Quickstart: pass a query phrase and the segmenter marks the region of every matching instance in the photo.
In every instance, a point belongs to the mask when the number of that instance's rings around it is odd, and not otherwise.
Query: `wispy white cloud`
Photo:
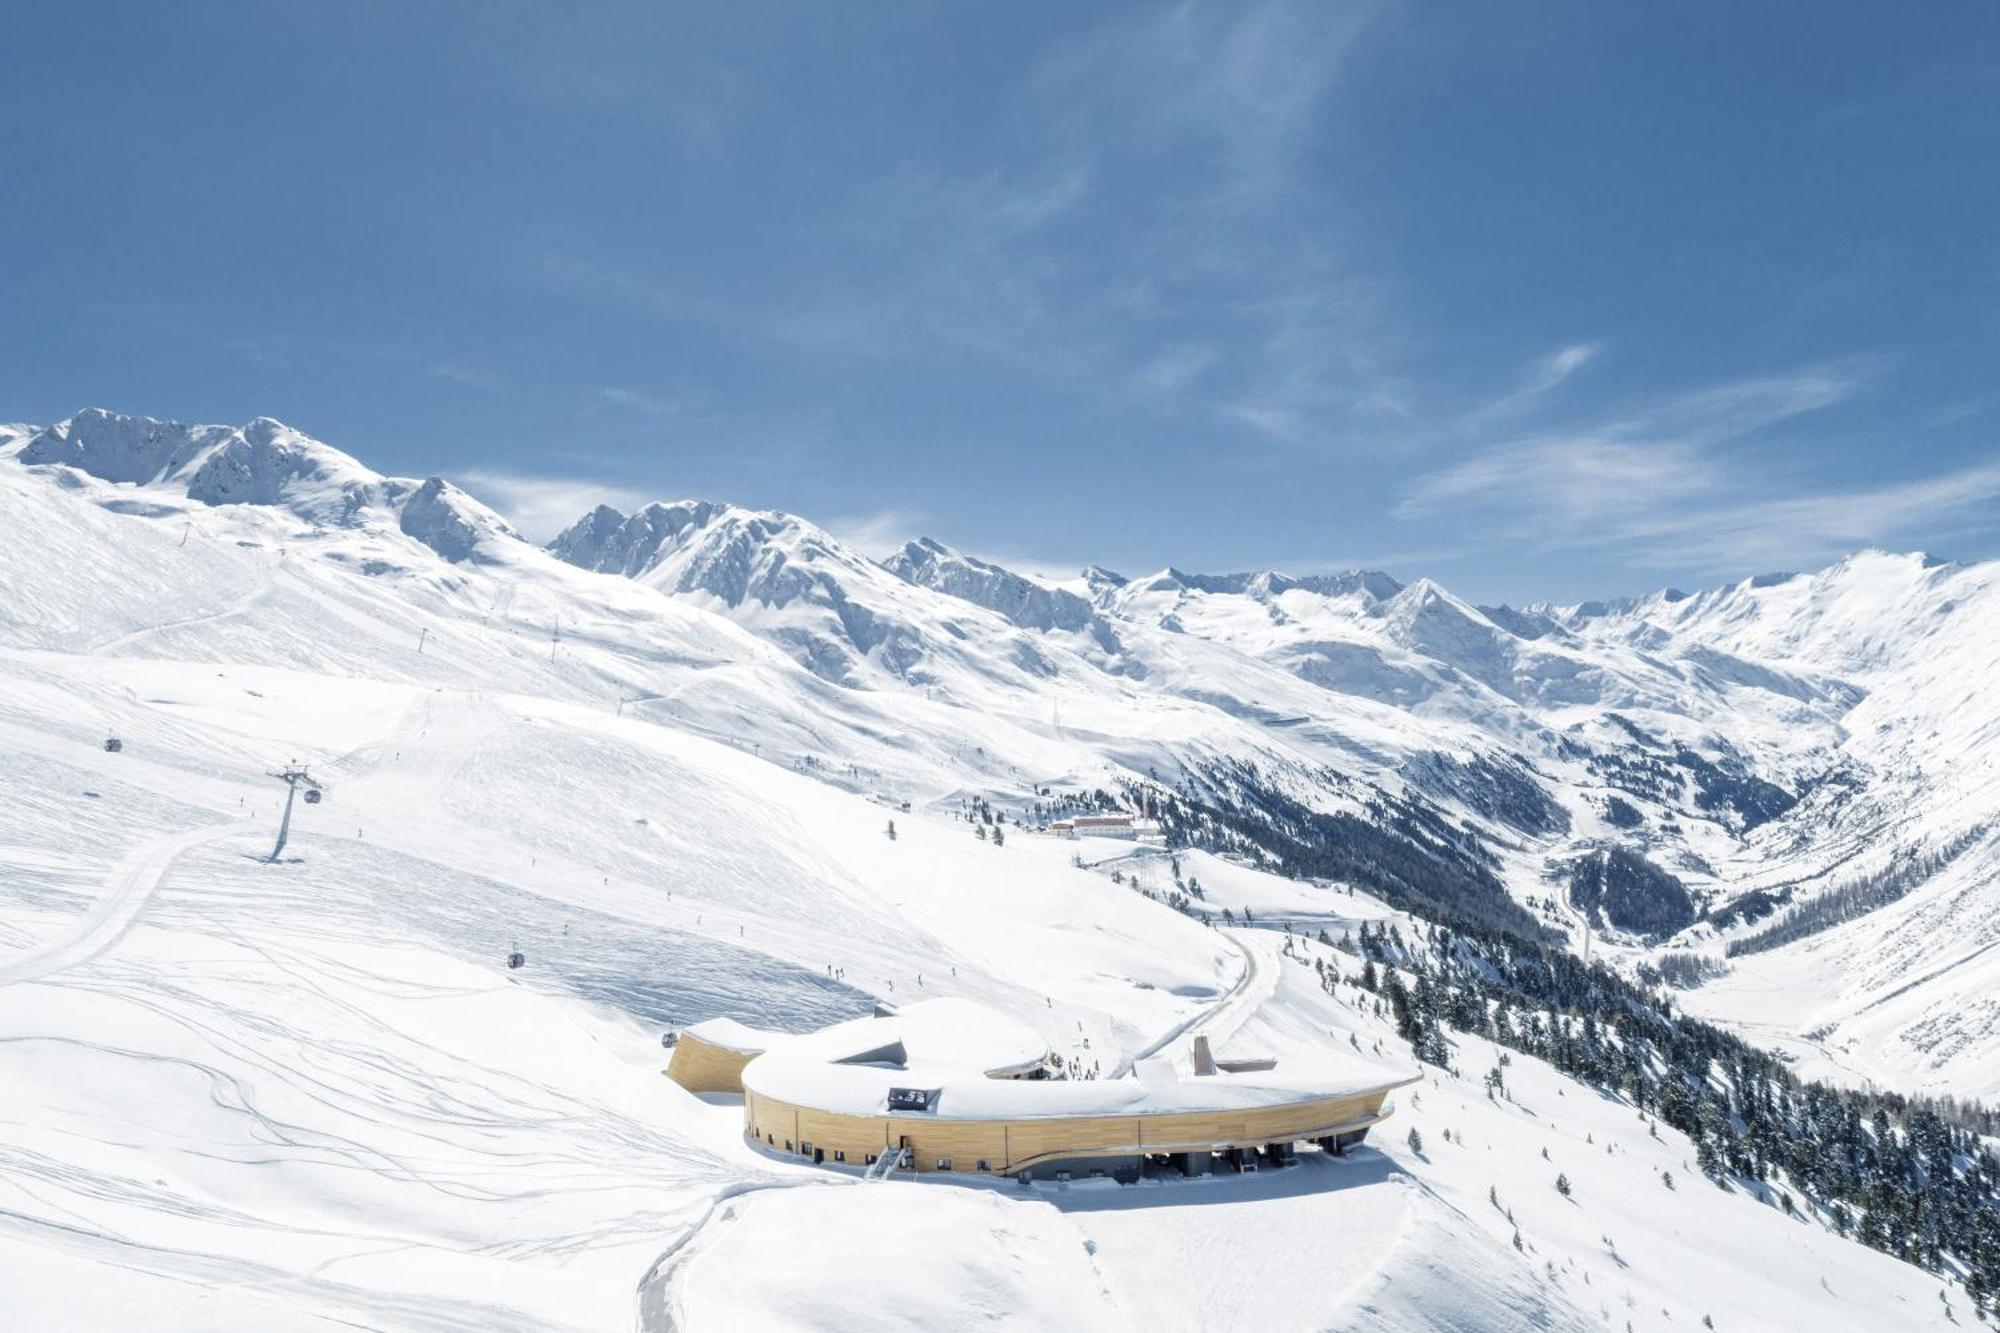
[[[1115,154],[1107,179],[1147,178],[1152,197],[1121,200],[1123,214],[1140,220],[1124,240],[1131,264],[1092,291],[1114,364],[1098,377],[1151,409],[1206,417],[1292,447],[1330,444],[1403,416],[1406,389],[1387,362],[1401,342],[1383,277],[1356,257],[1360,249],[1336,186],[1305,165],[1333,127],[1331,101],[1379,5],[1326,6],[1269,1],[1235,6],[1182,5],[1112,21],[1049,59],[1030,82],[1030,98],[1047,141],[1087,158]],[[1196,330],[1205,353],[1190,350]]]
[[[1009,190],[995,201],[995,214],[1005,225],[1020,231],[1031,231],[1067,214],[1083,201],[1089,189],[1089,172],[1085,167],[1073,165],[1046,178],[1030,181],[1023,187]]]
[[[1400,518],[1418,518],[1453,508],[1475,507],[1504,519],[1511,514],[1525,520],[1599,521],[1712,492],[1718,481],[1717,470],[1701,448],[1682,440],[1631,441],[1603,434],[1531,440],[1483,451],[1460,463],[1417,480],[1395,510]]]
[[[1215,363],[1217,355],[1213,347],[1199,343],[1180,343],[1167,348],[1139,367],[1133,378],[1135,388],[1147,395],[1174,396],[1193,385]]]
[[[1317,115],[1341,63],[1378,8],[1368,3],[1334,7],[1268,0],[1260,4],[1210,7],[1186,3],[1105,23],[1093,36],[1067,44],[1035,73],[1029,94],[1060,141],[1091,142],[1108,139],[1149,157],[1193,153],[1203,199],[1236,207],[1265,207],[1295,188],[1297,161],[1315,132]]]
[[[494,507],[525,536],[536,541],[547,541],[600,503],[629,511],[657,498],[627,487],[576,477],[546,476],[495,470],[474,470],[459,475],[456,480],[468,491]]]
[[[1599,356],[1602,347],[1594,343],[1575,343],[1560,348],[1536,360],[1522,383],[1515,388],[1469,413],[1458,423],[1461,430],[1488,428],[1501,420],[1522,415],[1545,405],[1546,398]]]
[[[498,388],[500,384],[493,375],[473,365],[457,360],[440,360],[432,363],[425,368],[425,374],[430,378],[490,392]]]
[[[919,535],[924,520],[920,514],[904,510],[886,509],[868,513],[835,516],[820,524],[828,533],[847,545],[874,559],[884,558]]]
[[[1717,447],[1807,412],[1830,406],[1853,393],[1864,380],[1858,366],[1812,368],[1790,375],[1740,380],[1637,402],[1587,425],[1476,446],[1463,460],[1417,479],[1397,507],[1399,517],[1416,518],[1450,506],[1476,507],[1495,512],[1590,523],[1715,492],[1726,472]]]
[[[1105,18],[1080,39],[1066,39],[1022,79],[983,153],[912,157],[881,176],[845,183],[812,218],[814,261],[810,274],[725,301],[685,273],[641,271],[565,254],[544,259],[532,278],[540,284],[654,320],[695,323],[786,354],[998,372],[1117,410],[1176,414],[1283,441],[1311,443],[1339,436],[1344,423],[1397,417],[1408,393],[1383,367],[1396,345],[1379,282],[1349,256],[1337,190],[1307,166],[1329,122],[1329,102],[1376,5],[1323,6],[1270,0],[1239,6],[1185,5]]]
[[[690,421],[702,411],[702,405],[698,400],[687,396],[665,394],[627,387],[612,386],[599,389],[597,396],[600,402],[660,421]]]
[[[543,255],[527,277],[532,282],[567,295],[655,319],[696,321],[718,318],[725,313],[720,304],[653,276],[572,254],[559,252]]]
[[[1537,365],[1537,372],[1525,391],[1538,396],[1556,387],[1598,356],[1600,349],[1598,345],[1591,343],[1578,343],[1563,347],[1543,358]]]
[[[1936,541],[1959,526],[1992,520],[1989,511],[2000,496],[2000,463],[1846,489],[1814,484],[1810,464],[1783,449],[1756,447],[1758,432],[1848,400],[1868,383],[1873,367],[1866,360],[1730,382],[1635,402],[1590,423],[1477,446],[1468,456],[1414,480],[1393,512],[1401,519],[1483,532],[1489,541],[1545,551],[1588,550],[1641,566],[1711,574],[1810,563],[1865,545]]]
[[[1658,512],[1633,521],[1616,543],[1637,553],[1636,563],[1719,575],[1814,564],[1869,546],[1929,548],[2000,524],[2000,464],[1987,464],[1876,486],[1814,491],[1711,506],[1680,513]]]

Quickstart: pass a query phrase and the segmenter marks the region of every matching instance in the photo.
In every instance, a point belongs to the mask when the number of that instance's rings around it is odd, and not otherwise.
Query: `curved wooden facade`
[[[1393,1112],[1384,1106],[1389,1087],[1359,1093],[1303,1100],[1280,1105],[1219,1111],[968,1119],[919,1114],[855,1116],[801,1106],[747,1091],[745,1103],[746,1134],[767,1149],[860,1166],[899,1146],[910,1150],[912,1170],[1011,1174],[1065,1158],[1141,1157],[1152,1154],[1221,1151],[1360,1134]]]
[[[762,1051],[736,1048],[706,1041],[689,1030],[679,1035],[666,1071],[668,1076],[690,1092],[743,1093],[742,1070]]]
[[[1198,1041],[1190,1075],[1164,1059],[1126,1079],[1079,1083],[1036,1081],[1049,1055],[1046,1038],[1018,1020],[961,998],[940,997],[804,1034],[769,1032],[719,1018],[681,1032],[666,1073],[690,1092],[742,1094],[746,1137],[766,1150],[859,1168],[902,1148],[904,1166],[915,1171],[1039,1175],[1077,1169],[1117,1173],[1142,1168],[1147,1157],[1171,1156],[1184,1171],[1221,1153],[1268,1149],[1281,1161],[1303,1140],[1341,1151],[1390,1114],[1388,1092],[1416,1079],[1368,1062],[1325,1062],[1279,1076],[1271,1059],[1219,1061]]]

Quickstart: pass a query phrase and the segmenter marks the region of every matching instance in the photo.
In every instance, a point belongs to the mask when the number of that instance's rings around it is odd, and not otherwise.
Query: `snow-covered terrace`
[[[1386,1091],[1410,1080],[1393,1068],[1333,1049],[1308,1061],[1286,1061],[1283,1067],[1194,1073],[1169,1056],[1140,1061],[1127,1077],[1076,1081],[1031,1078],[1051,1055],[1046,1040],[1024,1023],[967,1000],[941,997],[802,1035],[763,1032],[726,1019],[695,1025],[684,1035],[735,1050],[760,1052],[741,1071],[744,1090],[754,1095],[846,1116],[1008,1121],[1040,1118],[1177,1114],[1274,1108]],[[923,1109],[892,1109],[891,1092],[909,1088],[933,1094]]]

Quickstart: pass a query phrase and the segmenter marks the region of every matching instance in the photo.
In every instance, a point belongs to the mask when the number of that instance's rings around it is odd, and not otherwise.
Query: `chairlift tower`
[[[318,803],[323,789],[303,767],[291,766],[268,775],[287,783],[288,791],[275,846],[267,859],[271,864],[276,862],[287,842],[294,803],[302,787],[306,792],[308,804]]]

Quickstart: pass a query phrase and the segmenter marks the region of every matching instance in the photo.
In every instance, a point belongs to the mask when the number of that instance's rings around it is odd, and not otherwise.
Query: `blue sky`
[[[391,472],[452,475],[541,532],[592,502],[698,495],[802,512],[876,550],[919,532],[1034,568],[1386,568],[1492,599],[1574,598],[1817,564],[1868,543],[1975,558],[2000,553],[2000,17],[1994,6],[1477,4],[968,5],[92,4],[14,0],[0,17],[7,113],[0,117],[0,419],[48,422],[87,404],[206,421],[276,415]]]

